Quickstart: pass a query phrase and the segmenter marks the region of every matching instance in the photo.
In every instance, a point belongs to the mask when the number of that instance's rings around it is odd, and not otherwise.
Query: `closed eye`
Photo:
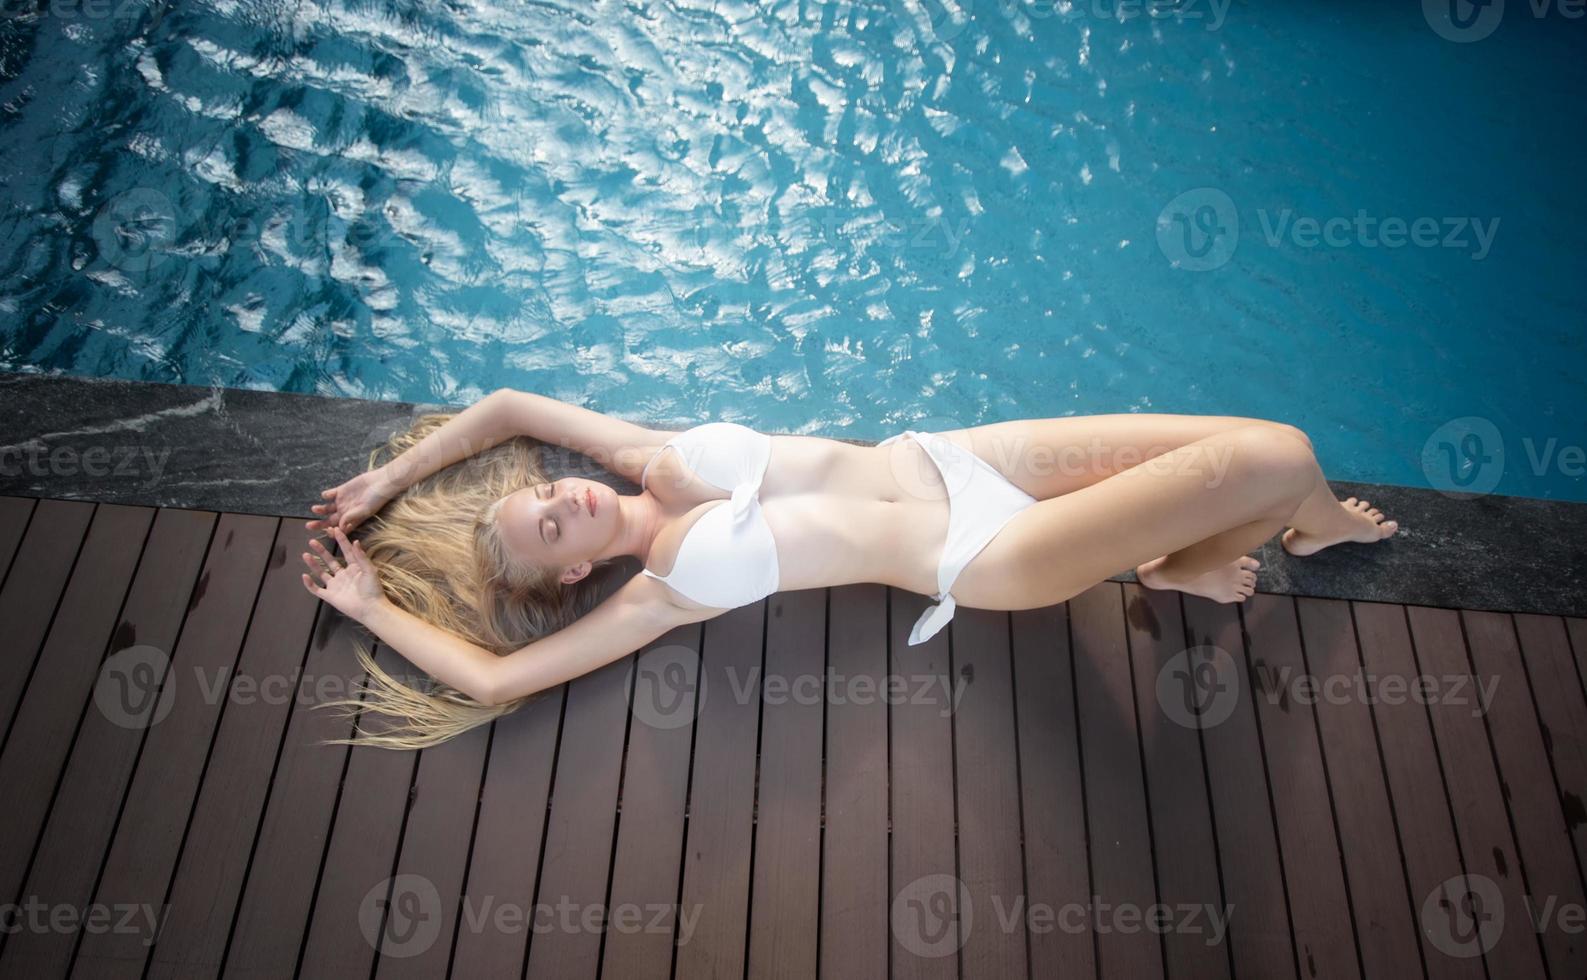
[[[555,519],[547,518],[541,518],[539,530],[543,541],[549,545],[560,537],[560,528]],[[547,499],[553,495],[554,487],[550,484],[536,485],[535,494],[542,499]],[[548,492],[542,493],[542,488]]]

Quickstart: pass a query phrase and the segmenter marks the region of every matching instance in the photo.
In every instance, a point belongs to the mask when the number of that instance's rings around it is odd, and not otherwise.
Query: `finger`
[[[308,574],[302,574],[302,580],[307,590],[316,596],[321,597],[322,590],[315,584]]]
[[[333,499],[336,494],[336,489],[334,488],[322,492],[322,498]]]
[[[374,567],[372,562],[363,549],[362,542],[353,542],[353,557],[365,570],[374,571]]]
[[[310,547],[316,552],[318,556],[333,572],[340,569],[340,565],[336,558],[325,546],[319,539],[310,540]]]
[[[316,513],[325,513],[330,507],[330,505],[323,504],[311,505],[311,512]]]
[[[319,582],[323,586],[325,574],[324,570],[309,553],[306,552],[301,555],[309,569],[314,581]]]

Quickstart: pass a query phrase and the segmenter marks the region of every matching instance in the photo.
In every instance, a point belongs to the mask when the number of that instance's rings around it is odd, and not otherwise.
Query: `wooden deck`
[[[311,705],[356,683],[355,628],[300,588],[301,523],[255,516],[0,497],[0,607],[5,669],[0,672],[0,884],[10,902],[0,961],[3,977],[705,977],[1580,977],[1587,973],[1583,876],[1587,782],[1586,620],[1260,595],[1237,608],[1109,581],[1059,607],[1012,614],[965,610],[928,645],[903,642],[927,599],[874,585],[782,594],[673,634],[495,724],[429,751],[405,753],[317,744],[349,728]]]

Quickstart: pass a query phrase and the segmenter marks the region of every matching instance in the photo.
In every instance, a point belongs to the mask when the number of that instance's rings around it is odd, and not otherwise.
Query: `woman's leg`
[[[1286,526],[1292,527],[1284,536],[1284,547],[1299,554],[1307,554],[1345,540],[1372,542],[1394,534],[1396,522],[1382,520],[1381,512],[1352,497],[1343,505],[1334,497],[1320,468],[1313,457],[1313,487],[1292,514],[1284,519],[1263,519],[1221,533],[1183,549],[1135,567],[1138,579],[1148,587],[1178,589],[1224,602],[1242,601],[1254,592],[1259,561],[1246,555]]]
[[[1299,429],[1286,423],[1243,417],[1171,414],[1123,413],[1015,420],[947,431],[940,433],[984,459],[1020,489],[1041,501],[1088,487],[1150,459],[1209,436],[1255,426],[1268,426],[1287,432],[1310,447],[1310,439]]]
[[[1325,523],[1334,520],[1326,511],[1300,513],[1319,488],[1320,470],[1308,444],[1270,424],[1235,428],[1193,441],[1092,484],[1036,503],[1014,517],[961,574],[953,589],[961,605],[984,608],[1025,610],[1062,601],[1113,575],[1159,558],[1170,563],[1170,574],[1188,575],[1216,562],[1229,563],[1292,519]]]

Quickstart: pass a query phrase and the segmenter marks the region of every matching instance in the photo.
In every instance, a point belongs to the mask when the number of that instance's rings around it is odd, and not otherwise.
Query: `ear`
[[[560,578],[561,584],[568,585],[574,584],[589,575],[593,567],[590,562],[586,561],[579,564],[565,569]]]

